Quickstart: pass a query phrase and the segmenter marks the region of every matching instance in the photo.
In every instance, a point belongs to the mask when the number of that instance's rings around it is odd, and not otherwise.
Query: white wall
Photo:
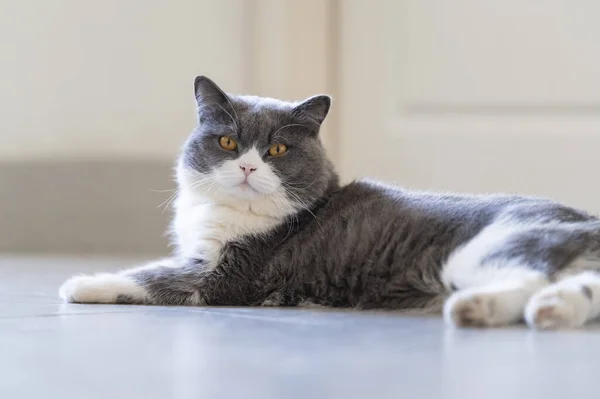
[[[2,54],[0,66],[0,160],[21,160],[47,158],[90,158],[125,157],[160,159],[171,159],[193,126],[194,118],[192,83],[195,74],[205,74],[223,83],[224,89],[234,92],[246,91],[246,13],[244,0],[112,0],[92,1],[70,0],[0,0],[0,47]]]
[[[236,93],[250,93],[293,100],[322,92],[334,94],[334,38],[335,0],[0,0],[0,199],[0,251],[18,251],[124,253],[165,251],[165,241],[160,239],[169,215],[156,208],[172,193],[160,191],[172,187],[170,167],[178,150],[195,123],[192,83],[196,74],[205,74],[218,82],[225,90]],[[333,114],[328,118],[323,138],[332,151],[336,150],[334,130],[336,115],[340,113],[339,101],[334,101]]]
[[[341,118],[340,169],[345,180],[365,175],[420,189],[474,192],[516,192],[550,197],[600,214],[600,186],[597,182],[600,168],[600,57],[600,3],[596,0],[508,0],[487,2],[478,0],[371,0],[343,0],[341,22],[341,94],[344,105]]]

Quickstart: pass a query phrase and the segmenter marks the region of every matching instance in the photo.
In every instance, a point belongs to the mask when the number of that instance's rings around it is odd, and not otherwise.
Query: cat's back
[[[473,234],[500,217],[508,216],[517,220],[530,220],[538,218],[567,222],[585,220],[591,218],[589,214],[563,205],[551,199],[513,194],[465,194],[408,190],[401,187],[394,186],[371,180],[359,180],[340,188],[331,199],[329,213],[344,218],[348,217],[368,220],[372,224],[385,225],[390,223],[415,225],[421,227],[425,225],[437,227],[455,227],[462,230],[470,230]]]
[[[359,180],[342,187],[332,198],[330,206],[341,214],[364,215],[375,219],[379,217],[385,220],[395,217],[399,217],[406,220],[431,219],[443,221],[480,219],[480,222],[488,221],[500,212],[509,206],[537,202],[543,202],[548,200],[506,194],[484,195],[477,195],[416,191],[394,186],[371,180]]]

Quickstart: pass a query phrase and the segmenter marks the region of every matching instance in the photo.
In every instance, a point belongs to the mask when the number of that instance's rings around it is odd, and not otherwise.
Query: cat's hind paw
[[[72,277],[62,284],[59,290],[59,295],[64,301],[74,303],[92,303],[101,304],[124,303],[143,303],[146,297],[146,292],[144,288],[139,285],[129,277],[121,274],[98,274],[94,275],[81,275]]]
[[[444,307],[444,314],[446,323],[460,327],[492,327],[503,326],[516,323],[522,320],[524,307],[528,298],[526,286],[509,282],[504,282],[499,284],[459,291],[450,296]]]
[[[584,290],[577,287],[569,287],[551,286],[536,294],[532,297],[527,305],[525,312],[525,318],[528,325],[533,328],[540,329],[552,329],[573,328],[582,326],[586,321],[590,306],[589,301],[585,294]]]
[[[495,310],[495,301],[493,296],[484,294],[460,292],[451,296],[444,306],[444,317],[447,323],[453,325],[460,327],[484,327],[496,324],[494,316]]]

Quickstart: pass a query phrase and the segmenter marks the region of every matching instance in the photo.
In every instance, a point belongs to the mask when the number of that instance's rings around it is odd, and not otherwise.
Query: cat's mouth
[[[246,180],[245,180],[236,187],[243,191],[242,192],[246,193],[259,194],[263,194],[255,188]]]

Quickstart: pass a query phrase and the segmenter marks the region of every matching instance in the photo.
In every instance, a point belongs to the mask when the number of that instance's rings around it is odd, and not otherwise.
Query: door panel
[[[505,0],[501,2],[484,2],[477,0],[411,0],[366,2],[352,0],[342,2],[341,98],[342,102],[340,164],[345,179],[366,175],[421,189],[483,192],[498,191],[520,192],[552,197],[600,213],[600,189],[597,177],[600,165],[600,47],[597,43],[600,32],[600,3],[593,0]]]

